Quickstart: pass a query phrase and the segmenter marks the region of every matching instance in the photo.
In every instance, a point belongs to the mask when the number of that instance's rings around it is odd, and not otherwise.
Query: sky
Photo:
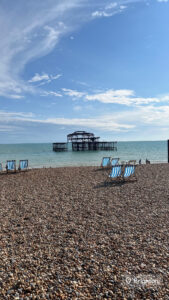
[[[117,141],[158,140],[169,139],[169,0],[163,0],[62,0],[0,0],[0,139],[0,143],[26,143],[61,142],[66,141],[66,135],[77,130],[83,130],[94,133],[103,140]]]

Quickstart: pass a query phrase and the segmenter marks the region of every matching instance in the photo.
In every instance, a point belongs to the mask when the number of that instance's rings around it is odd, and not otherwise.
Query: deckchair
[[[135,174],[135,170],[136,166],[134,165],[126,165],[125,168],[123,175],[122,173],[123,180],[127,180],[132,177],[135,177],[135,181],[136,179]]]
[[[118,165],[119,159],[120,158],[112,158],[111,163],[112,166],[114,166]]]
[[[108,177],[109,180],[121,180],[122,167],[120,166],[113,166],[110,174]]]
[[[104,157],[102,158],[101,167],[107,167],[111,166],[111,157]]]
[[[19,164],[18,170],[21,171],[26,171],[28,168],[28,160],[21,160],[20,159]]]
[[[7,171],[12,171],[16,172],[16,160],[9,160],[11,161],[7,161],[6,166],[7,173],[9,172]]]

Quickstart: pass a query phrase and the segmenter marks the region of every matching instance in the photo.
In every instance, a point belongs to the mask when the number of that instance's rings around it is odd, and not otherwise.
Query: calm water
[[[100,165],[102,157],[105,156],[118,157],[122,160],[136,159],[137,161],[141,158],[144,164],[146,157],[152,162],[167,162],[167,141],[150,141],[148,142],[118,142],[117,145],[118,151],[102,151],[74,152],[70,151],[66,152],[53,152],[52,148],[52,144],[16,144],[0,145],[0,162],[2,162],[4,167],[6,160],[10,160],[14,159],[17,160],[17,166],[20,159],[29,159],[29,167],[45,167],[74,166],[78,166],[91,165],[96,166]]]

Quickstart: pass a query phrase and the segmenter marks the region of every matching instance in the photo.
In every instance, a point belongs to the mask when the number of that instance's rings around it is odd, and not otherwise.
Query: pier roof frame
[[[91,133],[84,131],[76,131],[72,133],[67,135],[67,141],[70,142],[83,142],[88,141],[88,142],[92,141],[90,142],[98,141],[100,137],[95,137],[93,133]]]

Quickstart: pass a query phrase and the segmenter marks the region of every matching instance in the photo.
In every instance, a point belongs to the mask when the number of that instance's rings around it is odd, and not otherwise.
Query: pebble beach
[[[169,293],[168,280],[169,276],[168,261],[168,240],[169,219],[168,215],[169,201],[169,164],[164,164],[137,165],[136,170],[137,180],[130,180],[126,182],[104,184],[110,171],[99,167],[73,167],[30,169],[26,172],[20,172],[8,174],[0,174],[0,299],[73,299],[115,299],[119,300],[146,299],[168,300]]]

